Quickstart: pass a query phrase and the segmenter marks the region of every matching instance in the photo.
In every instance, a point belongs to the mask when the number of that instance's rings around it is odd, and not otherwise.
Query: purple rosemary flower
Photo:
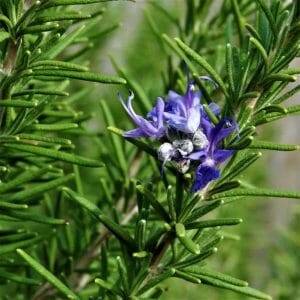
[[[131,92],[128,98],[126,105],[119,94],[119,99],[121,103],[138,128],[125,132],[123,136],[132,138],[147,137],[151,137],[156,139],[161,143],[158,149],[158,159],[162,161],[162,173],[166,164],[169,160],[176,167],[179,172],[184,173],[191,171],[195,171],[195,179],[190,192],[197,192],[205,188],[208,183],[220,177],[219,164],[223,162],[233,154],[233,150],[223,149],[223,140],[231,134],[237,127],[236,122],[230,118],[225,118],[218,122],[215,126],[209,116],[204,109],[201,103],[201,90],[196,90],[193,82],[189,80],[185,95],[180,95],[173,91],[169,91],[166,101],[159,97],[156,104],[148,114],[146,119],[136,114],[132,107],[133,93]],[[217,118],[220,112],[219,106],[212,102],[209,106],[209,108]],[[200,77],[204,80],[212,80],[207,77]]]
[[[164,118],[167,123],[173,128],[185,133],[194,133],[198,128],[200,124],[201,116],[201,108],[200,103],[201,93],[199,90],[195,92],[195,87],[193,83],[189,82],[186,92],[184,96],[182,96],[173,91],[169,91],[164,114]]]
[[[195,180],[190,192],[196,192],[203,189],[210,181],[220,178],[220,172],[217,166],[226,160],[234,154],[235,150],[222,149],[222,141],[227,137],[235,130],[237,129],[237,124],[234,120],[229,118],[222,119],[214,128],[211,124],[206,123],[207,127],[206,130],[207,138],[209,142],[208,147],[200,151],[196,151],[189,155],[189,159],[197,161],[201,161],[201,162],[196,169],[195,176]]]
[[[161,138],[164,135],[165,127],[163,124],[163,114],[165,106],[164,101],[160,98],[157,99],[156,106],[152,109],[151,114],[149,113],[151,120],[147,120],[140,116],[135,113],[132,106],[132,101],[134,97],[133,91],[130,94],[127,100],[127,106],[119,93],[118,95],[119,99],[122,105],[134,122],[138,127],[138,128],[128,131],[123,134],[126,137],[136,138],[143,137],[153,137],[157,139]]]

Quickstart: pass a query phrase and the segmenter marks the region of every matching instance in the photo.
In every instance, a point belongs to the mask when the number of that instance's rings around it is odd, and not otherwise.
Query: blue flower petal
[[[134,138],[147,137],[146,133],[140,128],[135,128],[137,129],[130,130],[123,133],[123,136],[126,137]]]
[[[139,115],[136,114],[132,106],[132,101],[135,95],[131,92],[129,96],[126,105],[124,102],[120,94],[118,95],[120,101],[122,105],[133,121],[138,127],[137,129],[130,131],[125,132],[123,136],[136,138],[139,137],[153,137],[158,139],[161,138],[164,133],[165,129],[163,123],[164,101],[160,98],[158,98],[156,105],[151,112],[151,117],[154,121],[150,121],[145,119]]]
[[[199,165],[197,169],[196,170],[196,177],[193,185],[190,192],[194,193],[203,189],[210,182],[219,178],[220,176],[220,172],[210,160]]]
[[[199,105],[200,104],[201,92],[199,91],[195,91],[195,87],[193,82],[191,80],[188,84],[187,90],[185,96],[182,98],[184,98],[184,102],[187,109],[187,110],[194,107]]]
[[[213,158],[216,163],[221,163],[228,159],[231,156],[235,153],[235,150],[218,149],[216,150],[215,150],[213,154]]]
[[[188,158],[191,160],[202,160],[206,158],[207,154],[207,148],[205,149],[203,149],[192,153],[188,155]]]
[[[186,125],[186,133],[193,133],[199,128],[200,122],[201,113],[200,115],[200,109],[197,105],[196,107],[194,107],[189,110],[189,114],[187,118]]]
[[[225,138],[229,136],[234,130],[236,130],[238,126],[237,125],[236,121],[231,118],[225,118],[221,120],[212,131],[211,135],[211,139],[212,147],[213,149],[217,148],[218,144]]]

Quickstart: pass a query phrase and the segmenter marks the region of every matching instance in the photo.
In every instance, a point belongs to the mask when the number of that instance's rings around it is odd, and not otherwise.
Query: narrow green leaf
[[[63,190],[66,195],[72,200],[73,200],[89,211],[91,213],[96,216],[101,215],[102,213],[102,211],[93,203],[87,199],[81,196],[70,189],[66,187],[64,187]]]
[[[115,0],[50,0],[45,3],[45,7],[48,8],[57,6],[74,5],[80,5],[98,3],[114,1],[117,1]],[[134,1],[132,0],[127,0],[130,1]]]
[[[228,182],[221,184],[219,184],[212,189],[208,191],[208,195],[210,196],[218,193],[233,189],[240,187],[241,183],[240,181],[228,181]]]
[[[25,171],[17,176],[12,180],[8,181],[10,182],[1,183],[0,186],[0,193],[3,193],[10,190],[15,188],[19,186],[36,178],[38,178],[50,170],[50,167],[46,167],[46,168],[37,169],[35,168],[31,168]]]
[[[160,216],[163,220],[167,222],[167,223],[170,222],[170,218],[166,210],[150,191],[140,185],[139,185],[135,188],[144,195],[154,209]]]
[[[166,9],[159,4],[153,1],[150,1],[150,4],[155,8],[165,17],[171,22],[178,27],[179,21],[178,17],[174,16],[175,15],[171,13]]]
[[[189,217],[191,212],[198,203],[203,200],[203,196],[201,195],[194,195],[182,209],[180,215],[178,219],[178,221],[183,222],[185,221],[187,217]]]
[[[82,20],[91,18],[91,15],[89,14],[82,14],[81,12],[73,11],[67,11],[65,12],[60,12],[59,14],[47,13],[36,15],[38,16],[34,19],[33,24],[37,24],[42,23],[57,21],[72,20]]]
[[[18,274],[8,272],[1,270],[0,274],[0,278],[10,281],[19,283],[29,285],[41,285],[41,282],[35,279],[29,278],[24,276],[16,275]]]
[[[233,43],[233,32],[234,34],[233,25],[234,27],[233,21],[234,19],[233,14],[231,14],[227,17],[225,25],[225,39],[227,43]]]
[[[31,221],[38,223],[46,224],[51,225],[65,225],[69,223],[66,220],[62,219],[57,219],[45,216],[46,215],[37,214],[26,212],[15,211],[11,210],[6,210],[8,211],[2,211],[3,214],[17,219]]]
[[[26,189],[22,191],[14,193],[10,195],[5,197],[5,200],[8,201],[23,202],[31,198],[39,195],[53,189],[57,188],[71,180],[74,179],[74,174],[69,174],[67,175],[59,178],[45,183],[41,183],[37,184],[29,189]]]
[[[280,105],[269,105],[265,107],[264,107],[257,112],[257,114],[262,113],[260,112],[265,112],[267,114],[274,112],[278,112],[282,114],[286,114],[287,113],[287,109],[284,107]]]
[[[138,252],[133,252],[132,255],[133,257],[140,258],[144,258],[150,255],[150,253],[146,251],[140,251]]]
[[[73,31],[66,34],[61,37],[59,41],[55,43],[51,43],[51,47],[46,51],[41,54],[40,59],[45,59],[50,60],[55,58],[56,57],[76,39],[82,32],[85,27],[84,25],[82,26],[77,28]]]
[[[169,278],[175,274],[175,269],[173,268],[171,268],[164,271],[163,270],[161,274],[155,276],[148,280],[148,282],[138,291],[137,296],[139,296],[141,295],[150,289],[156,286],[163,281]]]
[[[240,4],[238,4],[237,0],[231,0],[233,9],[233,11],[236,21],[240,40],[241,44],[244,38],[244,20],[239,7]]]
[[[224,203],[222,200],[218,200],[211,203],[208,203],[201,206],[192,211],[192,213],[187,217],[188,222],[192,222],[192,221],[196,220],[205,215],[211,211],[215,209]]]
[[[279,144],[267,141],[260,141],[254,140],[249,147],[249,148],[256,149],[263,149],[281,151],[292,151],[299,150],[300,147],[298,145],[286,144]]]
[[[111,192],[110,191],[108,183],[106,179],[102,178],[101,177],[100,182],[101,188],[104,194],[106,199],[105,199],[108,203],[112,204],[113,202],[113,197]],[[78,192],[80,192],[79,190]]]
[[[137,240],[138,247],[140,251],[144,249],[145,245],[145,240],[146,224],[146,220],[142,219],[137,223],[136,227],[135,238],[136,242]]]
[[[195,265],[204,260],[210,256],[217,252],[217,248],[212,248],[214,249],[211,249],[195,256],[193,256],[182,261],[176,262],[177,263],[173,264],[173,267],[178,268],[186,268],[184,267]]]
[[[227,181],[231,180],[237,176],[246,169],[250,166],[258,159],[262,156],[262,153],[261,152],[255,153],[250,153],[244,158],[239,161],[234,165],[231,168],[227,169],[225,174],[221,177],[221,181]]]
[[[61,123],[56,124],[34,124],[27,127],[29,130],[46,131],[64,131],[66,130],[78,128],[78,124],[74,123]]]
[[[172,276],[183,279],[186,281],[188,281],[196,284],[200,284],[201,282],[202,281],[198,278],[190,274],[180,270],[176,269],[175,272],[176,273]]]
[[[128,294],[129,290],[128,275],[126,272],[124,267],[120,256],[117,256],[116,261],[117,259],[118,272],[120,276],[121,282],[121,283],[126,294]]]
[[[181,223],[176,223],[175,225],[175,229],[177,237],[184,237],[186,234],[185,228],[183,224]]]
[[[257,39],[253,37],[251,37],[250,40],[250,42],[254,45],[261,55],[261,56],[263,59],[265,66],[266,72],[268,72],[269,68],[268,54],[267,53],[263,46],[258,39]]]
[[[10,32],[14,32],[13,31],[14,26],[9,18],[2,14],[0,14],[0,21],[2,21],[7,27]]]
[[[298,43],[294,43],[290,42],[285,48],[284,46],[284,51],[282,55],[281,54],[281,59],[278,59],[272,66],[271,71],[275,73],[281,70],[286,68],[292,60],[296,57],[299,50],[298,45]]]
[[[233,197],[240,196],[248,196],[269,197],[290,198],[300,199],[300,192],[296,192],[280,190],[276,190],[259,188],[248,189],[244,188],[246,189],[236,189],[233,191],[229,191],[214,195],[209,199],[213,200],[223,198]]]
[[[80,111],[77,113],[72,111],[60,110],[45,110],[41,113],[45,116],[48,116],[58,118],[72,118],[74,122],[75,122],[81,118],[82,118],[82,112]]]
[[[225,218],[223,219],[208,220],[189,223],[185,225],[186,229],[196,229],[209,227],[228,226],[236,225],[240,224],[243,220],[239,218]]]
[[[300,105],[293,105],[295,106],[291,106],[286,108],[286,112],[289,114],[293,114],[298,113],[300,112]]]
[[[64,69],[77,71],[81,71],[83,72],[88,71],[88,69],[87,67],[72,63],[62,61],[50,60],[41,60],[36,62],[35,62],[29,66],[33,68],[36,67],[43,67],[47,66],[56,67],[60,69]]]
[[[242,280],[238,279],[226,274],[209,269],[204,267],[192,266],[184,269],[189,273],[194,274],[198,274],[206,276],[220,280],[224,282],[238,286],[248,286],[248,283]]]
[[[258,98],[260,95],[260,93],[255,91],[251,92],[248,92],[242,95],[241,95],[239,99],[242,100],[247,99],[245,100],[249,99]]]
[[[64,145],[71,145],[72,143],[72,141],[71,140],[57,137],[53,137],[49,136],[49,137],[43,135],[43,136],[35,134],[20,133],[22,134],[18,134],[18,136],[20,139],[20,141],[25,140],[38,141],[50,143]],[[1,187],[0,190],[1,192]]]
[[[1,143],[12,143],[19,142],[20,140],[17,136],[9,135],[5,135],[1,136],[0,144]]]
[[[113,290],[113,285],[102,279],[98,278],[97,277],[94,281],[96,284],[103,288],[107,290]]]
[[[79,297],[63,283],[42,265],[21,249],[17,249],[17,253],[38,273],[48,282],[52,285],[64,295],[69,299],[77,299],[79,300]]]
[[[19,32],[20,35],[27,34],[34,34],[49,31],[55,30],[59,28],[59,24],[55,23],[52,24],[36,25],[29,26],[21,29]]]
[[[244,126],[243,130],[240,130],[240,132],[239,136],[234,137],[234,141],[238,141],[239,139],[243,140],[250,137],[250,136],[254,136],[256,133],[256,127],[254,126]],[[247,113],[246,111],[245,113]]]
[[[241,150],[249,147],[253,141],[254,137],[252,136],[248,136],[242,139],[237,140],[233,143],[227,146],[226,149]]]
[[[136,243],[127,231],[120,225],[112,221],[110,217],[109,217],[104,214],[100,214],[102,215],[98,215],[97,217],[101,223],[102,222],[118,239],[119,239],[124,243],[128,245],[131,249],[132,250],[136,250]]]
[[[300,84],[298,85],[281,96],[273,101],[274,104],[279,104],[290,98],[296,94],[300,91]]]
[[[49,248],[48,254],[49,268],[49,272],[50,270],[53,274],[55,271],[55,265],[57,260],[58,252],[58,236],[55,234],[52,234],[54,235],[50,237],[49,243],[48,246],[49,244],[48,250]],[[55,233],[56,229],[54,227],[53,232]],[[51,199],[50,199],[51,201],[53,200]]]
[[[272,74],[266,77],[264,81],[266,83],[274,81],[280,81],[295,82],[297,79],[298,78],[294,75],[290,75],[282,73],[278,73],[276,74]]]
[[[300,74],[300,68],[287,68],[289,69],[285,69],[283,72],[286,74],[292,75],[296,75]]]
[[[58,70],[47,70],[33,69],[31,73],[24,74],[24,76],[31,76],[36,77],[40,76],[51,77],[58,77],[74,79],[86,81],[90,81],[95,82],[111,84],[126,84],[126,80],[125,80],[121,78],[103,75],[102,75],[98,73],[87,72],[83,72],[64,70],[56,69]]]
[[[235,84],[233,76],[233,65],[232,52],[232,48],[231,44],[228,43],[226,46],[226,70],[228,78],[229,86],[232,93],[234,95],[236,90],[235,85]]]
[[[84,166],[89,167],[101,167],[105,166],[101,162],[76,155],[50,149],[35,146],[16,144],[7,144],[4,146],[10,149],[18,150],[43,156],[48,157],[67,162]]]
[[[198,255],[200,254],[200,249],[199,245],[194,242],[189,236],[185,235],[177,235],[178,238],[180,242],[185,249],[193,254]],[[177,230],[176,231],[177,233]]]
[[[0,43],[4,41],[9,38],[10,38],[10,34],[8,32],[4,31],[0,31]]]
[[[6,202],[2,200],[1,202],[0,200],[0,209],[5,209],[20,210],[27,209],[28,207],[28,205],[24,204],[17,204]]]
[[[106,28],[96,32],[96,33],[89,35],[86,39],[86,40],[93,41],[93,40],[98,41],[102,36],[106,35],[115,30],[121,27],[122,25],[122,23],[116,23]]]
[[[23,90],[16,92],[15,91],[12,95],[12,97],[16,97],[26,95],[35,95],[33,94],[40,95],[47,95],[64,96],[69,96],[69,93],[64,91],[55,90],[39,89],[31,89],[27,90]]]
[[[265,114],[261,116],[257,117],[254,118],[252,122],[255,126],[257,126],[268,123],[278,120],[284,117],[286,114],[279,113],[277,112],[278,113],[273,113]]]
[[[173,40],[174,39],[169,38],[168,35],[164,34],[162,36],[162,41],[164,41],[166,45],[172,49],[187,65],[190,71],[198,77],[196,68],[195,67],[191,62],[187,56],[185,54]]]
[[[16,242],[17,243],[11,243],[4,245],[0,245],[0,255],[1,255],[15,251],[16,249],[21,247],[23,248],[30,247],[41,242],[46,237],[40,236],[34,238]]]
[[[0,242],[2,245],[8,243],[16,242],[26,240],[31,239],[38,236],[38,234],[34,232],[25,233],[27,232],[23,233],[19,233],[7,234],[3,236],[0,236]]]
[[[199,55],[193,50],[185,44],[178,38],[174,38],[176,42],[183,51],[194,60],[207,71],[216,82],[222,90],[225,96],[227,96],[227,90],[225,85],[223,81],[219,75],[204,58]]]
[[[230,284],[217,279],[212,278],[208,276],[198,274],[197,276],[201,279],[202,283],[221,288],[231,290],[235,292],[236,292],[259,299],[268,300],[273,299],[269,296],[259,291],[249,287],[243,287]]]
[[[122,144],[122,140],[118,137],[114,135],[110,135],[112,146],[113,146],[116,157],[123,173],[126,177],[128,166],[128,165],[127,161],[125,157],[124,148]],[[114,125],[115,121],[113,116],[109,108],[106,103],[107,102],[101,101],[100,102],[100,107],[102,111],[106,125]]]
[[[259,5],[266,16],[270,25],[275,40],[277,39],[278,33],[275,21],[272,14],[270,10],[267,6],[265,2],[262,0],[255,0],[257,3]]]
[[[139,269],[137,274],[134,276],[133,281],[131,287],[131,294],[136,294],[137,289],[141,287],[143,282],[151,272],[151,268],[149,268],[149,262],[151,258],[149,255],[148,259],[143,260],[143,263]]]
[[[38,101],[34,100],[35,101],[18,100],[14,99],[15,100],[1,100],[0,103],[0,107],[23,107],[28,108],[37,107],[38,105]]]

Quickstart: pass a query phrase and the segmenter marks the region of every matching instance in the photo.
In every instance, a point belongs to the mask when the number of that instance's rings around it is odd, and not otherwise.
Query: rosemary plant
[[[212,268],[209,264],[218,254],[218,247],[230,236],[223,227],[239,225],[242,221],[241,216],[218,217],[220,207],[243,205],[240,199],[256,197],[300,198],[300,193],[251,185],[243,175],[262,155],[261,150],[282,151],[298,150],[298,145],[282,144],[261,139],[256,128],[300,112],[300,105],[284,105],[286,101],[299,91],[299,85],[290,88],[289,83],[296,81],[300,69],[288,67],[299,54],[300,24],[300,9],[297,1],[228,0],[220,1],[189,0],[175,3],[184,13],[174,14],[158,1],[147,1],[144,13],[150,35],[146,39],[158,45],[163,62],[151,71],[151,63],[147,66],[150,74],[162,73],[151,80],[157,94],[153,96],[133,74],[119,64],[122,54],[110,58],[118,76],[106,76],[95,69],[94,55],[104,55],[106,42],[119,25],[110,11],[121,5],[131,8],[137,4],[127,1],[91,0],[1,0],[0,5],[0,131],[1,171],[0,232],[0,298],[8,299],[159,299],[166,291],[165,280],[174,278],[199,285],[200,300],[202,285],[234,292],[257,299],[272,299],[269,295],[248,286],[247,282],[227,274],[227,270]],[[107,130],[90,130],[91,111],[99,109]],[[100,105],[91,101],[90,82],[99,83]],[[163,32],[158,19],[168,22],[172,36]],[[119,100],[112,83],[120,86]],[[300,275],[287,271],[293,279]],[[124,94],[129,94],[127,103],[123,100]],[[155,61],[155,52],[148,62]],[[139,69],[137,60],[132,69]],[[144,50],[133,46],[136,52]]]

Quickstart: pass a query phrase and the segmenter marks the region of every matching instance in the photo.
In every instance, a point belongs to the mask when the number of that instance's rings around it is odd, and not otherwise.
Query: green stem
[[[184,191],[183,178],[182,174],[178,172],[176,175],[176,199],[175,203],[176,215],[179,216],[181,212],[182,208],[183,199]]]

